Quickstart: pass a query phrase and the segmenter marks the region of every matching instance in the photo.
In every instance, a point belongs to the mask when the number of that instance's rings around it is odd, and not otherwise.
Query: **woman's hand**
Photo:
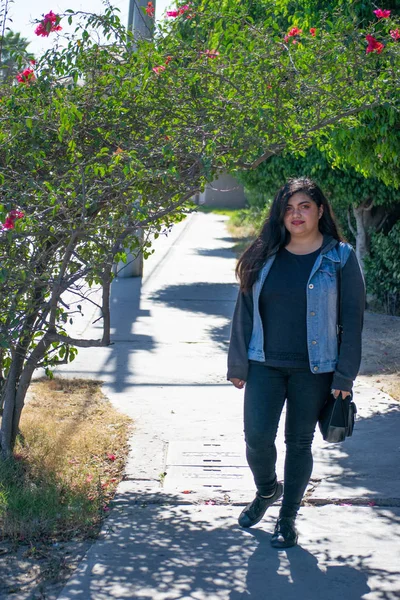
[[[351,392],[340,390],[332,389],[331,392],[335,399],[337,398],[340,393],[342,394],[342,398],[344,399],[351,394],[349,393]]]
[[[237,378],[232,378],[228,380],[238,389],[243,389],[244,385],[245,385],[245,381],[241,379]]]

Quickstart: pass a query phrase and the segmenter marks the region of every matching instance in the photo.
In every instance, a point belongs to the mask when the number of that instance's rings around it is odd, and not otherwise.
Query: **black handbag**
[[[331,394],[324,406],[319,417],[319,427],[324,440],[333,443],[342,442],[347,437],[351,436],[353,432],[355,419],[355,415],[357,411],[356,405],[352,399],[352,394],[343,399],[341,392],[336,399]]]
[[[354,428],[355,416],[357,412],[356,404],[354,403],[352,393],[343,399],[341,392],[336,399],[330,394],[319,416],[319,426],[323,439],[328,442],[336,443],[344,441],[345,438],[351,436]],[[337,271],[338,277],[338,322],[337,326],[338,344],[340,346],[342,333],[343,329],[341,321],[342,307],[342,284],[341,277],[342,273],[340,265]]]

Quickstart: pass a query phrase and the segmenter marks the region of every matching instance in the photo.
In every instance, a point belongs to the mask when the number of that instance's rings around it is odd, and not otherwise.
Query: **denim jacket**
[[[343,242],[338,243],[333,237],[325,236],[321,252],[318,256],[311,271],[306,290],[307,304],[307,340],[310,370],[315,374],[335,371],[332,386],[338,389],[351,391],[353,382],[357,374],[361,359],[361,336],[365,298],[364,280],[355,254],[351,246]],[[232,324],[231,339],[228,357],[228,379],[235,377],[246,380],[249,361],[265,362],[264,347],[264,332],[259,309],[259,299],[262,288],[276,256],[272,255],[262,267],[250,293],[239,292]],[[339,354],[337,327],[337,312],[338,300],[337,268],[342,268],[342,319],[343,331]]]

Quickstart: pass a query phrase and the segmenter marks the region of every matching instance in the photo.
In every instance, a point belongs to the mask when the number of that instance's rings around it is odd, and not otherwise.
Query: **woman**
[[[245,386],[244,421],[247,460],[253,475],[257,491],[255,498],[239,515],[239,525],[249,528],[261,520],[267,508],[283,495],[282,504],[271,542],[274,547],[289,547],[298,543],[295,519],[312,471],[311,445],[319,414],[331,391],[336,398],[341,393],[343,398],[350,394],[361,361],[361,335],[365,302],[364,281],[356,256],[351,246],[341,240],[329,203],[318,186],[306,177],[289,181],[278,191],[259,236],[240,258],[236,270],[240,288],[233,319],[228,360],[228,378],[238,390]],[[285,400],[287,401],[285,429],[286,454],[284,472],[284,485],[277,481],[275,468],[276,460],[275,438]],[[338,304],[337,271],[340,267],[342,271],[341,343],[339,348],[337,333],[337,312]]]

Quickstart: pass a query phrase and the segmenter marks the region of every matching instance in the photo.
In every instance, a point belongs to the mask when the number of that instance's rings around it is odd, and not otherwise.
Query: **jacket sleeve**
[[[227,379],[236,378],[247,380],[248,368],[248,356],[247,354],[252,332],[253,320],[253,304],[252,291],[246,292],[239,291],[232,321],[231,330],[230,342],[228,354],[228,368]]]
[[[359,263],[354,251],[352,250],[346,263],[342,270],[342,325],[343,329],[342,338],[340,346],[338,363],[333,377],[332,388],[345,391],[351,391],[361,363],[362,337],[362,332],[365,304],[365,287],[364,280]]]

